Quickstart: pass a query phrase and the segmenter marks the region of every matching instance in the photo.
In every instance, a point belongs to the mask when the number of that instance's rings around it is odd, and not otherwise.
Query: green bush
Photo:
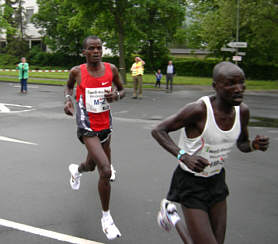
[[[238,65],[244,70],[245,74],[248,79],[265,80],[278,80],[278,64],[262,64],[249,64],[243,63]]]
[[[20,38],[16,38],[9,41],[7,46],[4,49],[4,53],[17,57],[18,57],[19,61],[21,57],[26,57],[29,51],[28,41],[27,43],[27,41]]]
[[[85,59],[79,56],[67,55],[65,55],[61,53],[48,53],[37,50],[37,48],[33,48],[35,49],[32,49],[28,57],[28,62],[32,65],[41,66],[39,67],[48,66],[53,66],[64,67],[64,69],[69,69],[74,66],[83,62],[85,62]]]
[[[77,55],[66,55],[62,53],[46,53],[37,48],[33,48],[26,57],[31,69],[42,69],[46,70],[57,69],[69,69],[74,66],[85,62],[85,58]],[[203,59],[203,60],[195,58],[176,58],[172,57],[168,59],[173,61],[176,74],[181,76],[212,77],[212,71],[214,66],[221,61],[220,59],[212,58]],[[243,62],[238,64],[244,70],[247,79],[278,80],[278,64],[248,64]],[[14,69],[16,64],[20,62],[20,57],[6,54],[0,54],[0,68],[5,68]],[[155,62],[155,70],[160,69],[164,75],[166,72],[168,61],[167,59],[162,59]],[[119,68],[119,57],[117,56],[112,57],[104,56],[102,60],[113,64]],[[135,60],[131,58],[126,58],[126,72],[128,73],[132,64]],[[146,61],[145,70],[146,73],[153,73],[152,67]]]
[[[190,76],[207,77],[211,77],[213,68],[220,60],[216,59],[204,59],[206,60],[194,59],[190,58],[190,59],[183,58],[183,59],[178,58],[180,59],[175,58],[177,59],[172,59],[175,68],[175,72],[177,75],[184,76]],[[162,73],[166,73],[167,66],[167,62],[162,65]]]
[[[0,66],[2,67],[13,66],[11,67],[15,68],[15,65],[20,62],[20,58],[7,54],[0,54]]]
[[[212,77],[212,73],[214,66],[218,63],[222,61],[222,60],[214,58],[210,58],[202,60],[198,59],[188,58],[179,59],[177,58],[172,60],[175,67],[175,71],[177,75],[184,76],[210,77]],[[243,62],[238,64],[244,71],[247,79],[266,80],[278,80],[278,64],[248,64]],[[166,73],[167,64],[162,65],[162,73]]]

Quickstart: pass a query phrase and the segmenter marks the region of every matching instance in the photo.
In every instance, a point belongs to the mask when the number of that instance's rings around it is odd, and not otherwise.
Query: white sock
[[[102,211],[102,216],[106,218],[106,217],[110,216],[110,210],[106,211]]]

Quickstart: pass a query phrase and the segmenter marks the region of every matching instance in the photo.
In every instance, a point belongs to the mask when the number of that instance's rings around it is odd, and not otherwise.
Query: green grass
[[[29,72],[29,83],[41,84],[64,85],[68,77],[68,72],[48,72],[50,73],[42,72]],[[207,86],[211,86],[212,79],[207,77],[196,77],[178,76],[174,76],[174,85],[190,85]],[[278,80],[273,81],[263,80],[247,80],[246,85],[248,90],[278,90]],[[18,82],[17,73],[16,71],[0,71],[0,81]],[[145,74],[143,78],[144,84],[144,88],[151,88],[155,83],[155,76],[151,74]],[[132,87],[132,77],[128,72],[127,77],[127,82],[126,87]],[[165,85],[166,81],[165,80],[165,75],[164,75],[161,82],[162,85]]]
[[[250,126],[257,127],[269,127],[278,128],[278,119],[271,118],[255,117],[251,117],[251,121],[249,123]]]
[[[60,72],[62,73],[56,72],[29,72],[29,77],[32,78],[38,78],[55,79],[67,79],[68,75],[68,73],[66,72]],[[19,74],[15,71],[0,71],[0,76],[13,76],[17,77],[18,75]],[[3,79],[3,77],[0,78]]]

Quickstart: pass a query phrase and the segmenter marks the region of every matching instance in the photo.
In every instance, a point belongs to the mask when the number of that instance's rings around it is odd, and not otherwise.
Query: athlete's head
[[[87,48],[87,44],[88,40],[99,40],[101,43],[102,45],[102,41],[101,40],[98,36],[93,35],[87,36],[83,41],[83,45],[82,45],[84,50],[85,49]]]
[[[240,68],[236,65],[230,62],[221,62],[214,67],[213,72],[213,86],[216,91],[217,95],[222,99],[234,106],[235,106],[239,105],[242,101],[243,97],[243,93],[245,89],[245,75],[242,69]]]
[[[101,61],[102,53],[102,42],[100,38],[96,36],[89,36],[85,38],[83,42],[83,53],[86,58],[87,62],[87,63],[91,63],[93,64],[98,63]]]

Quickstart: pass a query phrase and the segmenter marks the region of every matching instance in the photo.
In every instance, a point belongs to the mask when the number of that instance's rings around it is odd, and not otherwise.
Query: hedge
[[[184,59],[180,60],[176,58],[173,62],[175,68],[175,72],[177,75],[184,76],[190,76],[207,77],[211,77],[213,68],[219,61],[220,60],[213,59],[215,60],[210,60],[190,59]],[[166,65],[164,70],[166,70]]]
[[[244,71],[248,79],[265,80],[278,80],[278,64],[264,64],[266,65],[250,64],[243,63],[239,65]]]
[[[55,53],[37,52],[33,51],[27,56],[27,61],[30,65],[30,69],[69,69],[74,66],[85,62],[85,58],[80,56],[68,55],[64,55],[60,53]],[[175,67],[175,71],[177,75],[184,76],[211,77],[213,68],[217,63],[221,61],[220,59],[212,58],[203,59],[203,60],[191,58],[171,58]],[[251,64],[242,62],[244,63],[239,63],[239,66],[242,67],[248,79],[265,80],[278,80],[278,64]],[[20,62],[20,58],[5,54],[0,54],[0,68],[15,68],[16,63]],[[115,56],[113,57],[103,57],[103,61],[112,63],[118,67],[119,67],[119,57]],[[167,60],[161,60],[160,67],[156,67],[155,70],[160,69],[165,75],[167,66]],[[129,58],[125,60],[126,62],[126,70],[128,73],[133,62],[132,58]],[[148,66],[148,63],[146,63],[145,68],[145,72],[149,73],[153,72],[152,68]]]

